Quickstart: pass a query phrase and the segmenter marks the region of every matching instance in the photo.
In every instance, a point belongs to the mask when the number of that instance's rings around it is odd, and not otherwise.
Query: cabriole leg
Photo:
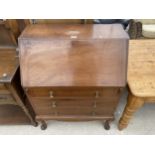
[[[47,123],[46,122],[42,120],[41,123],[41,130],[45,130],[47,127]]]
[[[104,126],[105,130],[110,130],[110,122],[111,121],[107,120],[104,122]]]

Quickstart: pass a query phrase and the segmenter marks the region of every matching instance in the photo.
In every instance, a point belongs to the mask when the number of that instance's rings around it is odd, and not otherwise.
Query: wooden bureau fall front
[[[29,25],[22,34],[19,39],[21,79],[25,92],[36,114],[36,120],[42,122],[41,128],[45,129],[47,126],[45,121],[50,120],[74,120],[78,121],[87,120],[103,120],[105,128],[109,130],[109,121],[114,120],[114,113],[116,108],[122,91],[126,84],[127,68],[128,44],[128,36],[120,24],[109,25],[88,25],[90,24],[82,25],[41,25]]]

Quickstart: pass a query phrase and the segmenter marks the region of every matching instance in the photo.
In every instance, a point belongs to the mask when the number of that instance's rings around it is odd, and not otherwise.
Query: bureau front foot
[[[33,122],[32,126],[33,125],[35,127],[39,126],[38,125],[38,122]]]
[[[104,123],[104,129],[106,130],[110,130],[110,121],[108,120],[107,119]]]
[[[41,121],[41,130],[45,130],[47,127],[47,123],[45,121]]]

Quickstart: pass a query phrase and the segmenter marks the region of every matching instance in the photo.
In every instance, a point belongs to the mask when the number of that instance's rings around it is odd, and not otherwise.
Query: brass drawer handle
[[[50,98],[54,98],[53,91],[51,91],[49,92]]]
[[[52,103],[52,107],[55,108],[57,107],[56,102],[54,100]]]
[[[95,94],[95,98],[98,98],[99,96],[99,91],[96,91]]]

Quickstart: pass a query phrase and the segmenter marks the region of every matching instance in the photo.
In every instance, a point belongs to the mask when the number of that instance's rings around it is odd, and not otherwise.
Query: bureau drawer
[[[74,108],[62,108],[60,107],[56,109],[48,109],[50,108],[46,109],[47,108],[43,109],[40,110],[40,109],[35,110],[36,115],[87,115],[91,116],[100,115],[112,115],[114,110],[105,108],[95,109],[89,108],[91,107],[83,108],[78,107]]]
[[[70,98],[78,98],[76,99],[85,98],[110,98],[108,97],[114,98],[118,96],[120,94],[121,88],[74,88],[56,88],[32,88],[27,90],[27,94],[32,97],[39,98],[49,98],[53,99],[53,98],[57,99]]]
[[[101,101],[101,100],[94,101],[90,100],[51,100],[47,99],[41,100],[35,99],[31,99],[31,103],[36,113],[36,114],[41,115],[57,114],[57,113],[61,114],[64,112],[68,114],[81,114],[85,113],[86,114],[96,112],[98,113],[100,110],[108,113],[112,113],[117,105],[117,100],[116,100],[112,102],[108,100]]]
[[[4,84],[0,83],[0,94],[10,94],[10,93],[7,88],[6,88]]]
[[[0,95],[0,105],[5,104],[16,104],[16,102],[12,97],[11,95],[6,95],[2,94],[4,95]]]

